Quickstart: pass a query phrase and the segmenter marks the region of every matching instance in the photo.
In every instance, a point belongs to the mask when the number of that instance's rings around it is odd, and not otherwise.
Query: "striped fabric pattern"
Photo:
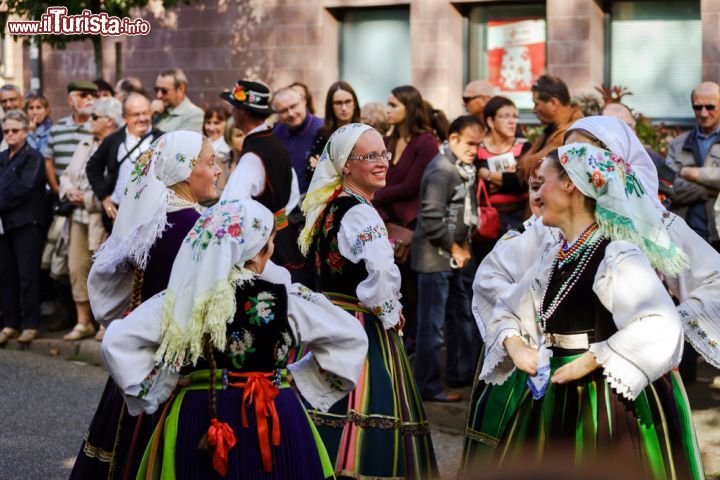
[[[327,414],[313,409],[308,412],[323,439],[331,459],[335,459],[335,475],[362,479],[437,478],[438,472],[428,423],[401,338],[395,330],[385,330],[379,320],[360,305],[355,297],[325,292],[334,304],[353,314],[364,325],[369,341],[368,357],[355,389],[350,395],[333,406]]]
[[[638,398],[632,401],[619,397],[610,387],[600,369],[582,379],[565,385],[551,385],[544,397],[534,401],[525,384],[526,374],[516,371],[504,384],[496,386],[479,383],[473,391],[468,419],[461,471],[467,474],[484,471],[490,466],[500,467],[540,461],[549,456],[555,461],[563,458],[575,466],[621,464],[629,471],[638,471],[638,478],[667,479],[704,479],[704,472],[686,393],[677,371],[670,372],[648,386]],[[552,372],[580,356],[574,355],[551,358]]]
[[[58,179],[69,163],[77,146],[81,141],[86,139],[90,140],[91,136],[88,123],[76,125],[72,118],[72,114],[60,119],[57,123],[50,128],[47,145],[43,152],[44,158],[53,159]]]

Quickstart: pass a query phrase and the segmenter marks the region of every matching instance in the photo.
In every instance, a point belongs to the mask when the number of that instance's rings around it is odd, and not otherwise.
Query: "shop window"
[[[409,16],[409,8],[352,9],[344,11],[341,16],[340,47],[340,78],[351,84],[355,90],[361,104],[373,101],[385,103],[392,88],[411,83],[411,62]]]
[[[693,116],[689,97],[692,90],[701,80],[702,63],[702,33],[699,1],[688,0],[678,1],[616,1],[610,5],[610,84],[627,87],[633,94],[622,99],[630,107],[653,119],[689,118]]]
[[[545,72],[546,62],[546,35],[545,2],[537,4],[509,4],[484,6],[480,5],[471,7],[468,13],[468,80],[479,79],[486,79],[496,86],[498,93],[512,99],[521,110],[529,110],[533,108],[531,89],[534,80]]]

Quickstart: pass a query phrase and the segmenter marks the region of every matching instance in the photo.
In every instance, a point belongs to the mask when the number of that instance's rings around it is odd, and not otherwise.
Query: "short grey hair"
[[[17,110],[10,110],[6,112],[2,120],[3,123],[8,120],[16,121],[22,124],[24,130],[29,130],[29,121],[27,115],[21,110],[15,109]]]
[[[113,97],[104,97],[94,101],[91,112],[99,116],[106,116],[112,120],[118,128],[124,123],[122,116],[122,106],[121,102]]]
[[[179,68],[174,68],[176,69],[171,69],[162,71],[158,76],[165,77],[172,77],[174,81],[174,87],[177,89],[181,85],[185,85],[186,89],[188,86],[188,80],[186,75],[183,70]]]
[[[22,97],[22,93],[19,87],[13,84],[6,84],[1,87],[0,86],[0,90],[5,91],[13,91],[17,93],[20,97]]]
[[[150,104],[150,100],[147,96],[140,92],[130,92],[125,98],[122,102],[122,115],[127,115],[127,103],[136,98],[140,99],[144,99],[147,103],[149,108]]]

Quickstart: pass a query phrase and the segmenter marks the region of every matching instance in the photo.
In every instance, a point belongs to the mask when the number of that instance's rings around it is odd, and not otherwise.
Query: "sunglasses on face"
[[[164,87],[160,87],[156,86],[154,89],[156,93],[159,92],[163,94],[163,95],[167,95],[169,93],[169,89]]]
[[[73,95],[79,98],[85,99],[90,98],[96,98],[97,94],[90,91],[76,91],[72,93],[74,94]]]
[[[95,121],[99,119],[100,118],[105,118],[108,116],[102,115],[98,115],[94,113],[93,112],[90,116],[91,120]]]
[[[716,109],[716,105],[712,104],[704,105],[698,105],[692,104],[692,109],[696,112],[700,112],[704,109],[703,108],[709,112],[711,112],[715,110]]]
[[[464,96],[463,95],[462,100],[464,104],[467,104],[471,102],[476,99],[480,98],[487,97],[486,95],[476,95],[474,96]]]
[[[23,130],[22,129],[14,128],[9,128],[7,129],[3,128],[2,131],[4,135],[12,134],[16,134]]]

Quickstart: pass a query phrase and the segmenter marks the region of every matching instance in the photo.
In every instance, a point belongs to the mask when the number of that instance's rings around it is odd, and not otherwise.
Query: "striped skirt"
[[[360,479],[391,479],[406,478],[411,479],[434,478],[438,473],[429,426],[401,338],[395,330],[385,330],[380,320],[358,305],[358,299],[344,295],[325,293],[332,302],[353,314],[364,326],[369,342],[368,356],[355,390],[325,413],[315,410],[308,411],[320,434],[331,458],[335,463],[336,475]]]
[[[552,462],[558,464],[580,467],[594,465],[599,467],[622,464],[625,470],[638,472],[636,478],[673,479],[703,479],[704,473],[688,401],[680,376],[673,370],[648,386],[634,401],[629,401],[614,393],[599,369],[580,380],[563,385],[551,385],[543,398],[534,401],[526,385],[527,374],[516,370],[503,385],[490,385],[480,382],[474,387],[467,424],[461,473],[470,474],[492,468],[506,468],[510,466]],[[580,356],[551,357],[552,372]]]

